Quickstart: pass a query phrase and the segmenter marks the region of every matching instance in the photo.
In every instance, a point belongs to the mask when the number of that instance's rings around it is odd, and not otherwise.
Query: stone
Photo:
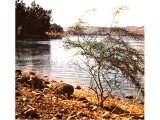
[[[24,114],[25,118],[32,119],[36,118],[34,119],[40,119],[40,116],[37,114],[35,109],[29,109],[25,111]]]
[[[27,83],[29,79],[29,77],[25,76],[21,76],[21,78],[17,80],[19,81],[17,82],[26,83]]]
[[[67,109],[65,108],[60,111],[63,113],[67,113]]]
[[[38,95],[37,100],[42,100],[42,98],[43,97],[39,96]]]
[[[17,96],[21,96],[21,94],[17,89],[15,93],[16,95]]]
[[[110,118],[111,114],[109,111],[106,111],[103,115],[102,117],[105,118]]]
[[[138,101],[138,104],[143,104],[144,106],[144,102],[142,101]]]
[[[80,111],[80,112],[77,113],[77,116],[80,117],[86,117],[88,116],[84,113]]]
[[[22,75],[22,74],[21,70],[15,70],[16,75]]]
[[[133,95],[125,95],[125,98],[129,99],[133,99],[134,98]]]
[[[76,120],[76,118],[74,116],[70,116],[66,119],[69,120]]]
[[[37,75],[33,72],[29,72],[29,75]]]
[[[96,106],[95,106],[91,109],[94,110],[92,111],[97,110],[98,107]]]
[[[80,89],[82,88],[78,85],[74,88],[76,89]]]
[[[54,92],[54,93],[59,94],[67,95],[66,96],[67,98],[71,98],[69,97],[73,94],[74,90],[74,87],[72,85],[64,83],[58,83],[54,82],[53,84],[52,82],[52,88]]]
[[[80,101],[84,101],[82,102],[85,103],[89,102],[85,97],[81,97],[76,100]]]
[[[28,99],[24,97],[24,98],[21,99],[25,102],[29,102],[29,100]]]
[[[54,117],[50,120],[59,120],[55,117]]]
[[[42,76],[47,78],[49,76],[46,75],[44,75]]]
[[[83,117],[82,120],[89,120],[89,118],[87,117]]]
[[[57,114],[53,117],[56,117],[58,119],[62,119],[62,115],[61,114]]]

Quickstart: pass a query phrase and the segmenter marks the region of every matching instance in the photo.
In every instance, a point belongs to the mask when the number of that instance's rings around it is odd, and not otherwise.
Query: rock
[[[51,83],[48,81],[44,81],[44,83],[48,85],[49,84]]]
[[[16,95],[17,96],[21,96],[21,94],[17,89],[15,93]]]
[[[50,120],[59,120],[55,117],[54,117]]]
[[[29,72],[29,75],[37,75],[33,72]]]
[[[17,79],[17,81],[23,83],[27,83],[29,79],[29,77],[25,76],[21,76],[21,78],[19,79]]]
[[[89,102],[85,97],[81,97],[77,99],[79,100],[77,101],[83,101],[85,103]]]
[[[134,98],[133,95],[125,95],[125,98],[129,99],[133,99]]]
[[[35,119],[33,118],[37,119],[40,119],[40,116],[37,114],[35,109],[29,109],[25,111],[24,114],[25,118],[30,119]]]
[[[74,88],[76,89],[80,89],[82,88],[78,85]]]
[[[69,120],[76,120],[76,118],[74,116],[70,116],[66,119]]]
[[[43,97],[39,96],[38,95],[37,100],[42,100],[42,98]]]
[[[62,115],[61,114],[57,114],[53,117],[56,117],[58,119],[62,119]]]
[[[74,87],[72,85],[64,83],[58,83],[54,82],[53,84],[52,82],[52,88],[54,92],[54,93],[59,94],[67,95],[66,96],[67,98],[71,98],[69,97],[73,94],[74,90]]]
[[[43,88],[48,87],[44,82],[43,84],[43,81],[35,75],[30,75],[29,84],[33,87],[39,88]]]
[[[143,101],[139,101],[138,104],[143,104],[144,106],[144,102]]]
[[[67,109],[65,108],[60,111],[63,113],[67,113]]]
[[[21,99],[25,102],[29,102],[29,100],[28,99],[24,97],[24,98]]]
[[[89,120],[89,118],[87,117],[83,117],[82,120]]]
[[[80,111],[80,112],[77,113],[77,116],[80,117],[86,117],[88,116],[84,113]]]
[[[49,76],[46,75],[44,75],[42,76],[47,78]]]
[[[103,115],[102,117],[108,119],[106,118],[110,118],[111,114],[109,111],[106,111]]]
[[[96,110],[97,110],[97,106],[94,106],[92,109],[93,111]]]
[[[21,70],[15,70],[16,75],[22,75],[22,74]]]

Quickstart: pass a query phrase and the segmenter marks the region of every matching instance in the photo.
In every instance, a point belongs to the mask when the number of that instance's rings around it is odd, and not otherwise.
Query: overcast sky
[[[111,23],[113,18],[113,12],[117,7],[122,6],[128,6],[129,9],[123,12],[119,18],[118,20],[119,24],[117,25],[122,26],[143,26],[144,24],[144,0],[35,0],[37,4],[38,4],[44,8],[47,9],[52,9],[52,16],[53,22],[58,24],[64,27],[73,25],[74,23],[78,21],[78,20],[85,12],[86,11],[92,9],[96,9],[93,11],[89,12],[83,16],[83,19],[84,21],[89,23],[89,25],[94,26],[110,26]],[[30,5],[33,0],[22,0],[29,5]]]

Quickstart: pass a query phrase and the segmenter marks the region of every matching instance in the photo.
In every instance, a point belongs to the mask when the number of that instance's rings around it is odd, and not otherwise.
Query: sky
[[[122,26],[144,26],[144,0],[35,0],[37,4],[38,4],[47,10],[52,9],[52,16],[53,22],[51,23],[55,23],[61,25],[62,27],[66,27],[71,26],[75,23],[78,22],[79,18],[82,18],[83,21],[87,23],[91,26],[110,26],[112,22],[113,18],[113,11],[117,10],[115,9],[121,6],[127,6],[128,8],[128,10],[126,10],[122,13],[116,19],[117,22],[119,23],[115,25]],[[22,0],[28,5],[26,6],[30,5],[33,0]],[[86,12],[86,11],[90,11],[91,12]],[[82,16],[83,14],[83,18]]]

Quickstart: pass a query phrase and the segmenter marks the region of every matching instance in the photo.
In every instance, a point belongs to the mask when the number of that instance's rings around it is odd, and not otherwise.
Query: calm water
[[[88,88],[89,82],[89,76],[85,70],[81,70],[73,63],[79,59],[75,57],[74,56],[76,50],[74,49],[67,51],[63,48],[63,44],[62,40],[52,40],[52,39],[48,41],[17,41],[16,46],[16,69],[20,69],[26,71],[33,71],[43,76],[48,76],[51,80],[62,81],[73,85],[74,86],[79,85],[83,88]],[[123,88],[123,92],[126,93],[134,94],[132,85],[131,85],[126,82],[124,82],[122,88]],[[142,45],[141,43],[137,42],[133,44],[138,44]]]

